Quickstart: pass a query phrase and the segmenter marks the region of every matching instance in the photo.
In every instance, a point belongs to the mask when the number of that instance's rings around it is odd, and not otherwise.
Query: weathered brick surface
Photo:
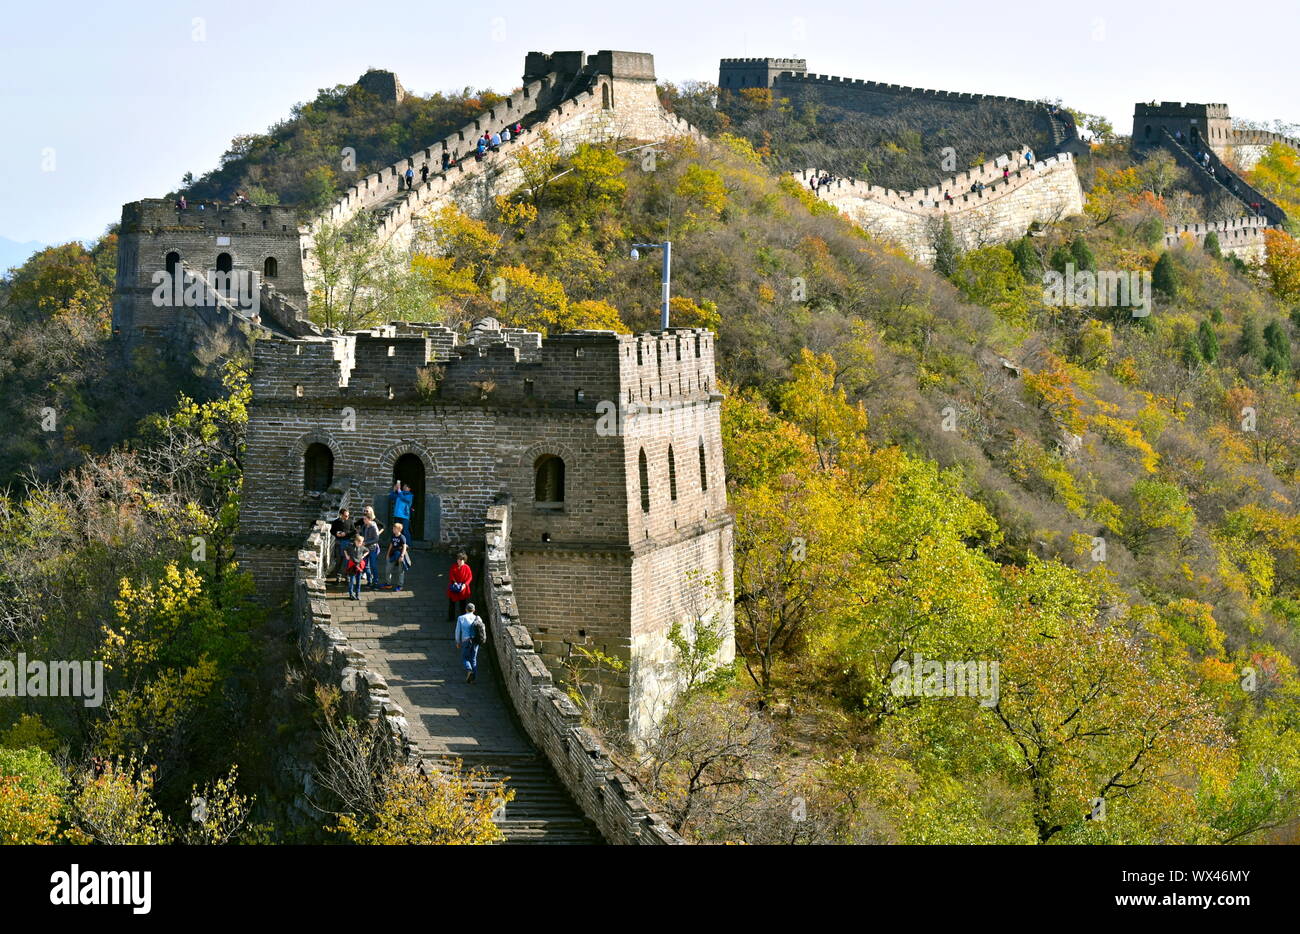
[[[607,332],[570,332],[541,341],[536,334],[497,330],[485,322],[464,343],[452,332],[427,326],[390,325],[335,338],[258,341],[255,352],[240,537],[241,554],[270,600],[304,533],[331,495],[346,494],[356,508],[372,503],[385,526],[394,466],[401,455],[414,454],[425,469],[423,540],[437,548],[482,551],[486,510],[504,497],[512,503],[518,610],[530,626],[539,657],[556,673],[575,645],[590,645],[627,662],[626,672],[603,677],[600,699],[639,737],[652,728],[658,709],[673,695],[675,682],[667,632],[675,622],[688,628],[705,615],[730,628],[731,518],[727,511],[712,333],[692,328],[625,336]],[[318,443],[333,454],[333,493],[305,491],[305,453]],[[563,503],[536,501],[537,464],[545,457],[559,458],[565,468]],[[436,398],[422,398],[416,390],[416,373],[437,361],[445,372]]]
[[[534,649],[529,626],[521,616],[515,599],[524,585],[513,577],[511,566],[511,508],[500,504],[488,510],[486,525],[487,543],[484,589],[491,643],[515,710],[533,742],[545,752],[556,774],[608,843],[625,844],[673,845],[686,842],[648,808],[633,781],[615,765],[596,732],[583,725],[577,706],[554,684],[551,672]]]
[[[1023,150],[1002,155],[931,187],[902,192],[848,179],[838,179],[816,191],[819,197],[833,204],[871,234],[896,243],[918,262],[934,263],[936,238],[945,219],[951,225],[958,248],[966,250],[1022,237],[1033,222],[1048,223],[1083,211],[1083,195],[1073,155],[1065,151],[1026,165]],[[795,175],[805,185],[815,169]],[[969,191],[977,181],[987,185],[980,193]],[[1010,178],[1003,181],[1003,168],[1009,169]]]

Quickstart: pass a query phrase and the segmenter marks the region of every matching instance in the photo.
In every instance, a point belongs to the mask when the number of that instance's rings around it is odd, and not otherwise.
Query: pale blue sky
[[[1236,6],[1193,0],[1105,0],[1077,3],[854,2],[847,0],[801,3],[679,1],[565,4],[492,0],[468,4],[356,4],[325,0],[303,3],[244,0],[110,3],[8,3],[0,36],[0,239],[51,242],[94,237],[119,216],[121,203],[166,193],[188,169],[198,174],[214,166],[233,135],[264,130],[322,87],[353,81],[369,66],[393,69],[410,90],[423,93],[472,86],[507,91],[518,85],[526,51],[607,48],[653,52],[660,80],[715,79],[720,56],[805,56],[810,71],[943,89],[1062,99],[1071,106],[1105,114],[1127,132],[1135,100],[1227,101],[1235,117],[1300,122],[1300,72],[1295,51],[1300,12],[1294,0],[1269,0]]]

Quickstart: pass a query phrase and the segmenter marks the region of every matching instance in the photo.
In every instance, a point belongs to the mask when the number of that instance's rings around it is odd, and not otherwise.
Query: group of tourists
[[[829,185],[836,180],[836,177],[827,172],[824,172],[819,175],[814,174],[813,177],[809,179],[809,183],[812,190],[816,191]]]
[[[373,506],[364,507],[362,515],[354,520],[348,508],[341,508],[331,525],[336,583],[346,577],[349,600],[360,600],[361,586],[366,585],[373,591],[379,589],[378,569],[382,560],[385,570],[383,590],[403,591],[406,571],[412,566],[409,528],[415,497],[409,485],[396,481],[388,496],[393,528],[385,541],[383,526],[377,520]],[[458,552],[449,570],[447,587],[448,621],[454,623],[453,636],[469,684],[476,680],[479,648],[486,642],[486,626],[470,599],[474,575],[465,552]]]
[[[502,145],[520,137],[524,131],[522,123],[516,122],[512,125],[508,125],[499,131],[485,131],[483,135],[476,140],[475,147],[475,160],[481,162],[488,153],[498,153]]]
[[[499,131],[487,131],[475,141],[475,160],[481,162],[486,154],[499,152],[502,145],[520,137],[525,131],[520,121],[504,127]],[[458,155],[445,148],[441,154],[441,171],[445,173],[458,165]],[[408,165],[403,177],[407,190],[412,190],[415,176],[414,168]],[[420,169],[420,179],[422,184],[427,184],[430,173],[429,165],[425,162]]]
[[[353,520],[347,507],[340,509],[338,516],[331,524],[330,534],[334,543],[336,582],[347,579],[349,599],[359,600],[363,582],[373,591],[380,588],[378,572],[382,554],[385,570],[383,589],[401,591],[405,583],[405,574],[411,563],[409,528],[411,509],[414,498],[409,486],[396,481],[389,497],[393,526],[386,542],[381,541],[385,528],[378,522],[372,505],[364,507],[361,516]]]

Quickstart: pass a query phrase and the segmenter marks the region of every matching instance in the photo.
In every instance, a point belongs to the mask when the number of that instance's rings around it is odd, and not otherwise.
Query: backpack
[[[487,639],[487,632],[485,624],[481,617],[475,615],[473,624],[474,632],[472,640],[475,645],[482,645],[486,643]]]

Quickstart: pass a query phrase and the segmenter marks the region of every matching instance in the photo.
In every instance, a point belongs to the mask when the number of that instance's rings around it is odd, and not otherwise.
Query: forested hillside
[[[1115,143],[1084,158],[1087,213],[1014,242],[955,256],[938,272],[918,267],[887,243],[874,242],[781,172],[795,155],[758,149],[718,117],[712,143],[665,146],[653,162],[589,145],[566,157],[543,145],[528,156],[529,185],[479,220],[447,208],[428,219],[427,235],[399,276],[387,276],[362,224],[349,232],[354,287],[367,295],[350,327],[401,315],[463,328],[483,314],[548,333],[572,327],[652,328],[657,321],[658,263],[628,258],[630,243],[673,240],[673,323],[717,330],[730,501],[736,520],[736,668],[708,669],[708,626],[678,643],[689,688],[647,747],[619,752],[651,801],[683,835],[699,841],[913,843],[1160,843],[1293,841],[1300,808],[1300,679],[1300,383],[1300,247],[1285,232],[1269,232],[1269,260],[1255,269],[1206,249],[1159,247],[1172,204],[1161,175]],[[282,799],[271,748],[330,730],[329,708],[249,602],[229,549],[239,498],[246,379],[232,360],[222,386],[130,424],[73,417],[57,442],[22,428],[35,400],[6,393],[17,440],[6,454],[9,477],[30,457],[49,478],[0,500],[5,641],[110,661],[113,704],[36,716],[18,699],[0,699],[0,832],[29,839],[172,839],[192,788],[228,803],[228,823],[203,829],[208,838],[398,840],[393,814],[413,814],[404,777],[334,826],[332,817],[305,828]],[[116,380],[148,380],[140,404],[160,390],[163,377],[107,366],[102,309],[109,238],[88,252],[72,246],[38,256],[6,279],[0,322],[19,349],[4,379],[39,373],[58,400],[109,398]],[[1066,268],[1152,272],[1153,312],[1049,304],[1042,273]],[[999,663],[997,696],[933,697],[897,689],[895,664],[919,658]],[[260,184],[289,200],[291,163],[237,140],[238,157],[193,187]],[[1283,200],[1300,201],[1295,155],[1277,148],[1254,171]],[[317,295],[311,312],[322,320],[338,311]],[[113,430],[122,442],[110,451],[94,432]],[[873,139],[863,153],[889,165]]]

